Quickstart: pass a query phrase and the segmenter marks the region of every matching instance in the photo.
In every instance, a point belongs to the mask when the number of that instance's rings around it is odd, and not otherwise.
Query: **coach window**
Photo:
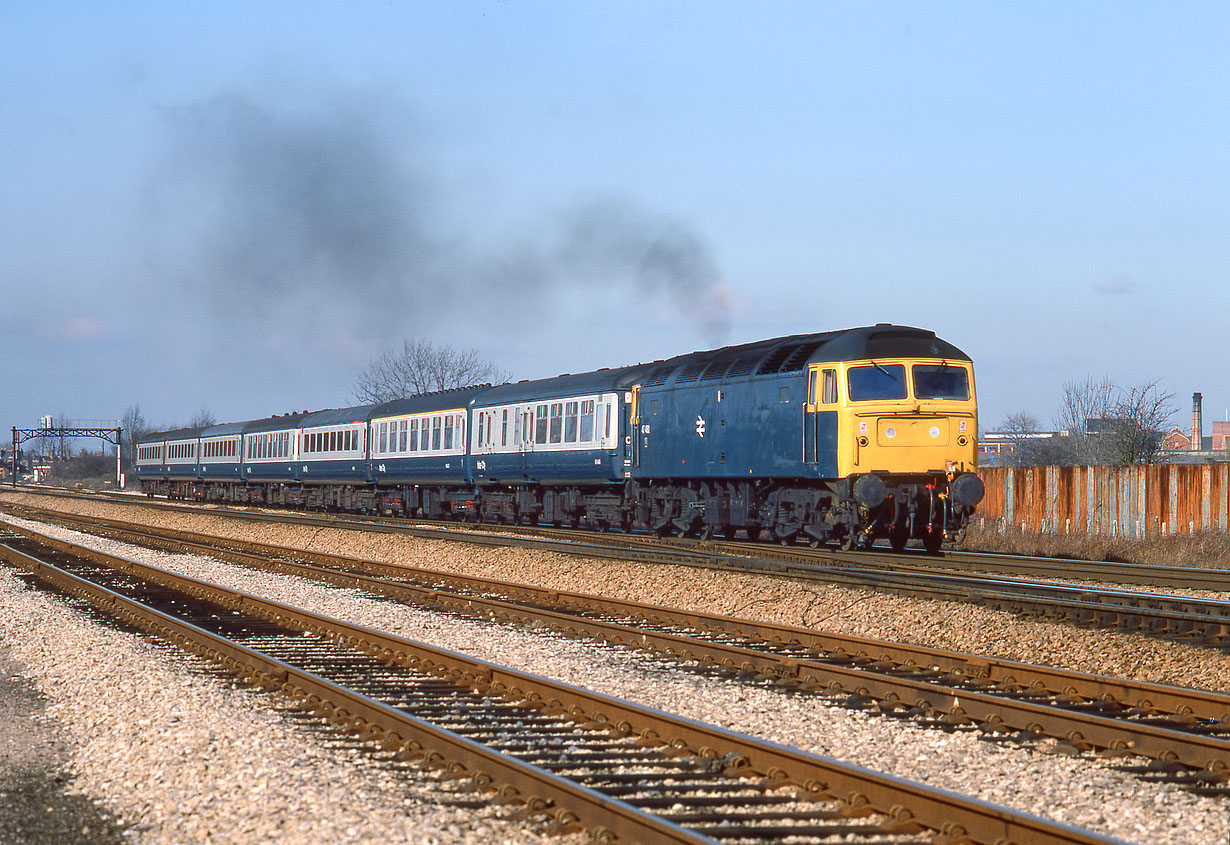
[[[593,440],[595,400],[586,400],[581,402],[579,439],[583,442],[589,442]]]
[[[409,442],[409,450],[412,452],[418,451],[419,446],[418,437],[418,427],[419,421],[415,419],[410,421]]]
[[[379,434],[380,441],[379,450],[382,454],[387,451],[387,443],[388,433],[387,431],[388,425],[387,421],[380,424],[380,436]]]
[[[548,406],[544,404],[537,405],[535,416],[535,433],[534,442],[540,444],[546,444],[548,440],[548,427],[549,423]]]
[[[441,449],[442,437],[442,421],[441,417],[437,416],[432,418],[432,451],[438,451]]]
[[[579,403],[575,401],[566,403],[565,414],[565,427],[564,438],[565,442],[572,443],[577,443],[579,423],[578,417],[579,411]]]
[[[401,420],[400,425],[399,452],[404,454],[407,450],[408,421],[406,420]]]
[[[446,451],[453,448],[453,439],[455,420],[451,414],[444,417],[444,424],[443,447]]]

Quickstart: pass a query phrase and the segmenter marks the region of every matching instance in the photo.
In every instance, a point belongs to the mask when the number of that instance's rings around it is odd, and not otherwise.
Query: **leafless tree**
[[[1144,384],[1120,390],[1113,417],[1115,423],[1110,454],[1111,462],[1116,465],[1124,466],[1155,463],[1158,459],[1164,430],[1176,411],[1173,401],[1175,395],[1163,391],[1157,380]]]
[[[1118,389],[1106,375],[1099,379],[1089,376],[1083,381],[1069,381],[1063,385],[1064,399],[1060,412],[1055,421],[1055,427],[1064,433],[1064,450],[1056,456],[1059,463],[1070,465],[1094,465],[1107,463],[1108,442],[1102,435],[1103,421],[1111,419]]]
[[[63,433],[58,433],[51,437],[51,449],[54,457],[59,460],[69,460],[72,456],[72,450],[75,439]],[[52,424],[55,429],[62,429],[73,427],[66,414],[62,412],[53,417]]]
[[[120,425],[123,430],[121,436],[123,446],[121,451],[122,457],[122,463],[126,468],[131,467],[135,464],[135,452],[134,445],[140,437],[151,430],[141,411],[139,404],[135,404],[126,408],[120,420]]]
[[[1040,466],[1073,464],[1073,445],[1063,432],[1042,431],[1042,424],[1036,416],[1026,411],[1018,411],[1009,415],[1001,424],[999,430],[1007,435],[1006,439],[1013,447],[1009,454],[1001,456],[1000,463],[1012,466]]]
[[[1036,416],[1026,411],[1017,411],[1010,414],[999,426],[999,430],[1007,435],[1006,440],[1012,451],[1000,455],[1000,462],[1006,465],[1021,466],[1036,464],[1035,451],[1037,438],[1033,435],[1040,430],[1040,424]]]
[[[1055,456],[1055,463],[1083,465],[1096,464],[1122,466],[1151,463],[1157,460],[1164,427],[1175,412],[1173,394],[1164,392],[1157,380],[1128,388],[1117,387],[1106,376],[1099,380],[1089,377],[1083,382],[1067,382],[1064,387],[1064,404],[1055,425],[1066,432],[1064,452]]]
[[[426,339],[413,342],[405,341],[400,351],[386,351],[357,377],[353,393],[356,401],[362,403],[377,403],[435,391],[467,386],[487,382],[498,383],[508,380],[509,374],[482,357],[478,350],[459,351],[450,345],[436,346]]]
[[[187,427],[191,428],[211,426],[215,424],[216,419],[210,410],[206,407],[202,406],[190,421]]]

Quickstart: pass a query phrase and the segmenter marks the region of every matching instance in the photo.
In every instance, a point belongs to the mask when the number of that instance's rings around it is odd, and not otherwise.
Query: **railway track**
[[[908,567],[894,571],[864,567],[862,553],[851,560],[800,548],[784,554],[762,544],[734,544],[747,553],[761,556],[734,555],[694,543],[667,543],[637,535],[598,535],[532,536],[522,530],[510,532],[489,527],[465,526],[457,528],[423,527],[400,520],[344,519],[240,511],[238,519],[392,533],[497,546],[517,546],[577,556],[681,565],[788,577],[793,579],[888,592],[913,598],[967,602],[999,610],[1086,627],[1138,633],[1155,638],[1230,649],[1230,601],[998,576],[962,575]],[[6,504],[0,510],[29,514],[34,518],[49,518],[56,512],[38,508],[19,508]],[[209,515],[232,517],[236,512],[210,509]],[[107,520],[90,520],[103,525]]]
[[[1093,749],[1142,755],[1155,761],[1142,772],[1166,777],[1200,791],[1230,794],[1224,784],[1230,776],[1230,695],[1111,678],[998,659],[717,616],[250,542],[109,522],[104,532],[117,539],[176,551],[220,557],[242,565],[296,575],[389,596],[397,600],[456,613],[523,624],[547,625],[569,636],[596,639],[635,648],[646,648],[704,666],[771,679],[783,687],[873,703],[879,711],[941,721],[950,725],[972,724],[997,733],[1016,732],[1059,739],[1074,751]],[[99,530],[91,521],[63,518],[58,521],[78,529]]]
[[[993,805],[681,718],[186,577],[21,530],[0,539],[0,552],[7,562],[125,622],[222,663],[249,683],[280,692],[373,744],[470,779],[474,788],[499,800],[522,802],[528,811],[550,816],[560,830],[584,829],[597,841],[715,842],[830,841],[835,835],[854,842],[1096,843],[1114,840]]]
[[[671,549],[676,557],[692,551],[700,561],[735,558],[725,563],[739,569],[738,560],[759,560],[816,567],[831,566],[921,574],[949,571],[1087,581],[1158,588],[1230,591],[1230,569],[1047,558],[966,551],[948,551],[933,556],[916,549],[899,554],[878,547],[855,552],[844,552],[829,548],[813,548],[804,545],[776,546],[770,543],[717,539],[704,541],[676,538],[657,538],[645,534],[597,533],[568,528],[439,522],[367,515],[311,514],[289,511],[274,513],[231,507],[210,507],[206,512],[259,521],[283,521],[294,518],[304,524],[343,528],[358,525],[364,530],[387,530],[443,539],[465,536],[470,542],[508,543],[510,538],[559,540],[565,547],[575,543],[628,552],[627,559],[656,560],[661,549]],[[192,504],[105,493],[92,495],[34,487],[19,487],[21,491],[56,497],[98,499],[138,506],[200,512],[204,509]]]

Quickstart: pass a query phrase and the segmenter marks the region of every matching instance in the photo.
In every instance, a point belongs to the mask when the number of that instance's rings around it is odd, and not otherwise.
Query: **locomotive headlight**
[[[857,502],[864,507],[872,508],[877,507],[883,503],[887,497],[887,489],[882,479],[874,475],[866,475],[857,479],[853,486],[853,495]]]
[[[985,492],[984,483],[973,473],[963,473],[950,483],[949,490],[953,501],[960,506],[973,507],[983,499]]]

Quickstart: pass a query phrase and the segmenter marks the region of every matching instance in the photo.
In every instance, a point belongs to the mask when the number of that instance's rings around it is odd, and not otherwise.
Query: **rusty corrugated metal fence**
[[[975,519],[1039,533],[1105,534],[1137,538],[1179,533],[1229,530],[1228,511],[1230,492],[1230,464],[1202,465],[1173,464],[1120,468],[1100,466],[1062,467],[986,467],[978,472],[986,487],[986,494],[975,515]]]

